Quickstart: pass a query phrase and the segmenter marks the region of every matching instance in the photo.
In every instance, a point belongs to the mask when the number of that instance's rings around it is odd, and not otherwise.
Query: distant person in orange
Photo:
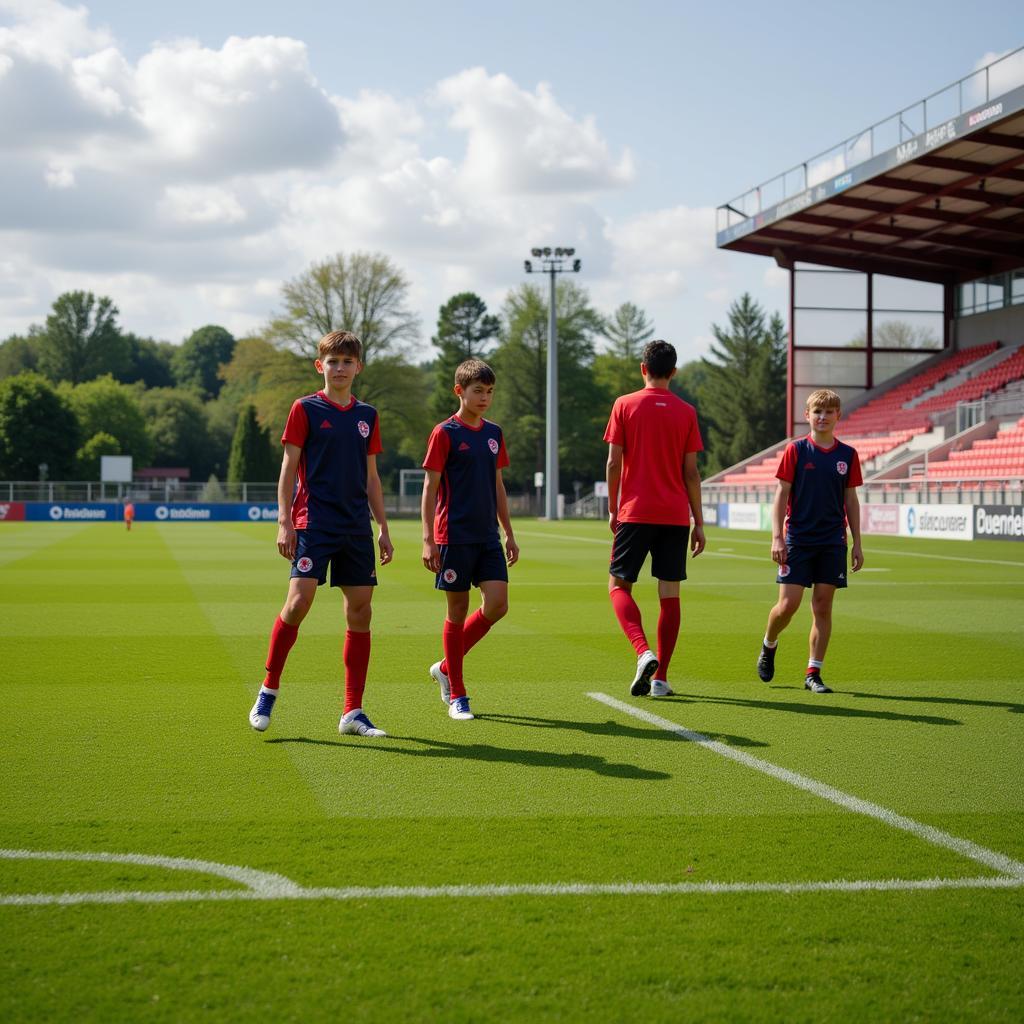
[[[135,515],[135,508],[132,502],[125,503],[123,512],[126,529],[130,532]]]

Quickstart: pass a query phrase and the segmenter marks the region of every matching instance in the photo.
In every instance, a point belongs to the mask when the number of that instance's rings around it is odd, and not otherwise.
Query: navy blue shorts
[[[610,575],[635,583],[647,555],[651,554],[651,573],[655,579],[667,581],[686,581],[686,564],[690,526],[619,522],[614,537],[609,569]]]
[[[787,562],[785,566],[780,566],[777,576],[777,582],[781,584],[790,584],[809,587],[816,583],[826,584],[841,588],[847,587],[847,550],[845,545],[805,546],[793,546],[787,544]]]
[[[479,586],[481,582],[494,581],[508,582],[508,572],[505,554],[498,540],[484,543],[440,545],[441,569],[436,575],[435,588],[444,591],[461,592],[468,591],[472,585]]]
[[[331,587],[360,586],[376,586],[376,553],[372,535],[330,534],[313,530],[298,530],[295,556],[290,573],[291,578],[315,578],[320,586],[326,582],[328,566],[331,567]]]

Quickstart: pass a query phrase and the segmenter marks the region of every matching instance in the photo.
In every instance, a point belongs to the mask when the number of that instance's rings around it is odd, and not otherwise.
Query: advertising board
[[[960,505],[929,504],[925,505],[899,505],[899,535],[909,537],[966,540],[972,540],[974,535],[974,518],[972,505]]]
[[[1009,540],[1024,541],[1024,506],[984,505],[974,507],[974,538],[981,540]]]

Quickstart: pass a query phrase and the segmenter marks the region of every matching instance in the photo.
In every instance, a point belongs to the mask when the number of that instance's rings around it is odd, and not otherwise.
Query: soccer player
[[[135,508],[133,503],[129,501],[130,502],[125,503],[123,510],[123,516],[127,531],[130,531],[135,517]]]
[[[810,434],[786,445],[776,476],[779,481],[773,505],[771,556],[778,566],[779,599],[770,612],[757,664],[758,678],[767,683],[773,679],[778,638],[800,606],[805,588],[812,587],[812,624],[809,640],[809,656],[804,687],[817,694],[832,692],[821,679],[821,672],[832,629],[832,606],[836,589],[847,587],[847,525],[853,539],[850,568],[856,573],[863,565],[859,500],[855,488],[863,483],[857,451],[833,436],[841,411],[840,395],[829,389],[812,391],[806,401],[805,417],[810,426]]]
[[[282,437],[284,452],[278,488],[278,552],[292,564],[287,598],[271,632],[264,682],[249,716],[252,727],[260,732],[267,729],[289,651],[330,565],[332,586],[342,589],[347,627],[344,644],[344,706],[338,729],[343,735],[384,736],[361,709],[370,653],[371,598],[377,582],[370,514],[377,523],[381,566],[388,564],[394,557],[375,458],[382,450],[377,409],[352,396],[353,381],[362,369],[360,340],[348,331],[333,331],[320,339],[315,367],[323,377],[323,390],[294,401]]]
[[[432,429],[423,466],[426,471],[421,503],[424,567],[436,574],[434,587],[446,593],[447,613],[442,635],[443,660],[430,665],[429,674],[438,684],[450,717],[457,720],[473,719],[463,677],[464,657],[508,611],[508,569],[520,557],[511,522],[502,471],[509,463],[500,426],[483,418],[493,399],[496,377],[491,367],[479,359],[468,359],[456,369],[454,391],[459,400],[459,412]],[[468,618],[470,585],[479,586],[483,604]],[[499,520],[506,537],[503,552],[498,532]]]
[[[669,390],[669,383],[676,371],[676,351],[670,343],[658,339],[645,346],[640,367],[645,387],[615,400],[604,436],[609,445],[606,473],[609,507],[609,525],[614,536],[609,569],[609,596],[619,624],[637,653],[637,666],[629,692],[634,696],[671,696],[674,692],[668,682],[668,671],[680,627],[680,582],[686,579],[687,546],[696,558],[705,548],[700,478],[696,458],[703,445],[694,408]],[[631,593],[647,554],[651,554],[651,573],[657,579],[660,609],[657,631],[657,653],[651,650],[643,628],[641,612]]]

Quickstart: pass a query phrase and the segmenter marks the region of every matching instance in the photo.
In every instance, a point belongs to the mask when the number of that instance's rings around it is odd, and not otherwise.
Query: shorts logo
[[[363,420],[359,420],[357,424],[357,428],[360,434],[364,439],[368,437],[370,432],[370,428],[367,422]]]
[[[488,446],[493,455],[497,455],[499,450],[499,444],[497,440],[491,437],[488,441]]]
[[[790,573],[791,569],[788,564],[784,564],[779,567],[778,574],[781,577],[787,577]]]
[[[454,570],[449,568],[450,569],[445,570],[442,576],[444,582],[449,584],[454,583],[457,579],[457,574]]]
[[[841,475],[846,475],[848,471],[848,464],[844,461],[837,461],[836,466],[837,472]]]
[[[300,572],[307,573],[312,570],[313,564],[312,559],[307,556],[302,556],[296,563],[296,569]]]

